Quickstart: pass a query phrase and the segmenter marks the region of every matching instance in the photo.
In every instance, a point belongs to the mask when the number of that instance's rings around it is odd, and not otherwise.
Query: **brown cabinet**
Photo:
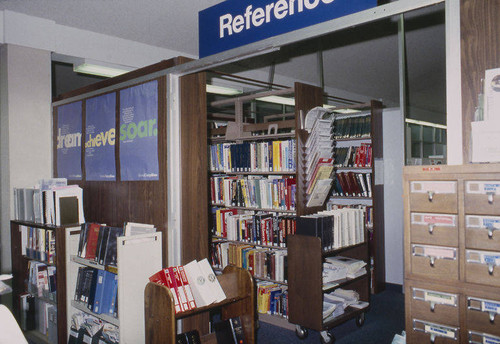
[[[405,297],[407,344],[433,343],[494,343],[500,341],[500,329],[498,317],[500,310],[500,236],[497,230],[500,226],[500,164],[444,166],[420,166],[404,167],[405,238]]]

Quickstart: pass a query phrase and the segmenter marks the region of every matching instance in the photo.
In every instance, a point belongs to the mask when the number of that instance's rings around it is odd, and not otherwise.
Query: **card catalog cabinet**
[[[458,166],[410,166],[404,168],[405,246],[405,303],[407,344],[435,343],[500,343],[500,164],[471,165]]]

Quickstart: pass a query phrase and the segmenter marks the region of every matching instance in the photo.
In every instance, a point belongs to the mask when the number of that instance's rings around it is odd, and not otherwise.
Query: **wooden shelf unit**
[[[496,257],[500,257],[500,233],[496,228],[495,221],[500,222],[500,164],[471,164],[452,166],[442,165],[405,167],[403,178],[404,184],[405,232],[404,241],[405,273],[405,309],[407,344],[431,343],[469,343],[472,339],[474,343],[493,342],[500,340],[499,314],[500,306],[500,263],[493,258],[489,267],[486,259],[476,261],[470,254],[476,252]],[[487,342],[482,334],[497,338]]]
[[[56,267],[56,286],[57,290],[55,303],[57,306],[57,329],[58,343],[63,344],[67,343],[67,295],[67,284],[66,277],[67,263],[65,258],[66,254],[66,238],[70,233],[80,229],[79,225],[69,226],[59,226],[47,225],[29,222],[13,220],[10,224],[11,226],[11,247],[12,269],[13,278],[12,285],[13,313],[20,324],[21,315],[20,294],[26,291],[25,281],[28,281],[28,261],[35,260],[22,255],[22,243],[21,226],[39,228],[53,231],[55,235],[55,260],[53,265]],[[35,338],[44,338],[43,334],[35,334]],[[33,333],[38,331],[29,331]]]
[[[166,287],[155,283],[149,282],[146,287],[145,292],[145,314],[146,344],[175,344],[177,331],[176,326],[177,320],[189,318],[194,315],[208,313],[213,310],[221,310],[222,320],[228,319],[239,316],[241,320],[245,337],[246,343],[253,344],[256,342],[255,309],[255,289],[253,280],[249,272],[243,269],[231,266],[227,266],[217,278],[227,296],[224,301],[192,310],[175,314],[174,306],[174,300],[170,290]],[[201,334],[202,338],[202,343],[216,343],[213,333],[206,335]]]
[[[210,104],[214,107],[225,105],[235,106],[235,113],[234,128],[225,130],[221,128],[209,131],[210,143],[256,141],[269,140],[292,139],[296,139],[296,149],[295,156],[299,158],[305,135],[304,130],[296,129],[301,127],[300,120],[310,110],[315,107],[323,105],[323,91],[318,87],[312,86],[296,82],[292,88],[271,91],[239,97],[213,102]],[[257,98],[270,95],[292,96],[295,100],[295,119],[290,119],[281,121],[260,123],[244,123],[243,112],[243,103],[253,100]],[[304,177],[301,173],[285,171],[283,172],[249,172],[241,173],[235,172],[225,173],[222,171],[216,171],[217,173],[231,175],[273,175],[296,176],[297,192],[295,198],[295,210],[263,209],[236,207],[229,207],[231,208],[253,210],[261,210],[274,213],[284,213],[300,215],[308,213],[305,209],[306,200],[304,193],[299,192],[300,186],[304,184]],[[264,315],[259,313],[259,320],[290,329],[294,328],[285,318],[278,316]],[[252,132],[259,131],[267,131],[270,125],[274,125],[279,129],[285,129],[290,131],[290,133],[283,133],[259,135],[253,135]],[[297,171],[303,170],[302,160],[296,158],[296,163]],[[282,247],[276,247],[259,245],[255,244],[256,246],[280,249],[287,249]],[[231,138],[226,138],[226,130],[232,131]],[[273,281],[268,279],[255,278],[264,281]],[[276,280],[276,284],[286,284]],[[245,244],[254,245],[254,244],[245,242]],[[223,240],[225,238],[217,238]],[[217,205],[224,207],[224,205]]]

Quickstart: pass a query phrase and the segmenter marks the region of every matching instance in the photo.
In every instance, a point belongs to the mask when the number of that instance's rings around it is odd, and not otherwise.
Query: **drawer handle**
[[[495,192],[487,192],[488,199],[488,203],[491,204],[493,204],[493,200],[494,200],[493,196],[495,195]]]
[[[488,228],[487,226],[488,233],[488,237],[489,239],[493,239],[493,232],[497,229],[491,226],[489,226]]]
[[[435,193],[434,191],[429,191],[427,192],[428,194],[428,198],[429,202],[432,202],[433,201],[433,197]]]
[[[435,312],[435,304],[436,306],[435,302],[431,302],[430,305],[430,310],[431,312]]]
[[[489,275],[493,275],[494,269],[494,265],[492,264],[488,264],[488,269]]]
[[[431,334],[430,337],[430,343],[434,344],[436,339],[436,335],[435,334]]]
[[[433,267],[434,267],[436,258],[434,257],[430,257],[430,266]]]
[[[489,320],[491,324],[494,324],[494,320],[495,320],[496,313],[492,312],[489,312]]]
[[[430,234],[432,235],[434,230],[435,224],[429,224],[428,227],[429,234]]]

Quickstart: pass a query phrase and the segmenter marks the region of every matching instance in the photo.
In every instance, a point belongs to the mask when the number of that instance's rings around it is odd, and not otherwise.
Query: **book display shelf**
[[[305,214],[305,195],[297,191],[304,182],[304,176],[296,171],[302,170],[302,159],[297,159],[300,141],[298,131],[300,118],[313,108],[323,104],[323,93],[320,88],[295,82],[294,87],[264,92],[211,102],[210,106],[218,111],[229,108],[235,113],[234,121],[228,122],[226,127],[209,130],[209,181],[210,192],[209,203],[212,209],[211,237],[212,241],[212,264],[216,267],[222,268],[228,264],[245,268],[251,271],[257,285],[257,307],[260,320],[291,329],[295,328],[288,320],[288,303],[287,248],[287,240],[295,231],[295,216]],[[247,111],[255,99],[269,96],[287,97],[295,101],[294,113],[274,115],[279,120],[258,119],[259,115],[249,116]],[[262,303],[260,296],[270,293],[277,293],[277,302]]]
[[[407,344],[431,343],[500,343],[500,330],[498,315],[500,311],[500,234],[498,225],[500,221],[500,164],[470,164],[452,166],[442,165],[405,167],[403,176],[405,217],[404,249],[405,259],[405,311]]]
[[[66,246],[70,254],[66,255],[67,277],[67,283],[68,289],[66,302],[68,306],[68,332],[76,331],[70,329],[71,317],[78,312],[83,312],[119,328],[120,343],[138,343],[143,342],[145,336],[144,327],[144,313],[136,310],[144,308],[144,289],[150,276],[161,268],[162,252],[161,240],[162,232],[128,236],[119,236],[116,243],[117,249],[117,265],[101,265],[91,259],[86,259],[77,255],[80,236],[80,231],[72,231],[66,238]],[[117,276],[117,282],[118,286],[116,295],[117,311],[112,314],[102,311],[97,313],[90,309],[87,303],[75,299],[78,287],[78,272],[80,267],[89,267],[96,270],[105,270]]]
[[[256,342],[255,309],[254,305],[255,303],[254,282],[249,272],[243,269],[232,266],[227,266],[217,278],[226,296],[225,300],[210,305],[179,313],[175,313],[175,309],[174,300],[170,290],[165,286],[150,282],[147,285],[145,291],[145,318],[146,344],[176,344],[176,336],[177,320],[182,319],[186,319],[196,315],[208,313],[214,310],[221,310],[222,320],[239,317],[241,321],[245,338],[245,343],[253,344]],[[217,340],[214,333],[201,336],[201,342],[206,344],[211,343],[216,344]]]
[[[66,253],[66,239],[75,229],[79,231],[79,226],[56,226],[20,221],[11,221],[11,247],[13,282],[12,280],[13,312],[18,322],[23,329],[27,329],[25,336],[36,342],[47,343],[67,343],[67,329],[66,325],[67,303],[66,272],[67,268]],[[32,282],[36,280],[42,282],[38,277],[30,276],[29,266],[35,263],[46,264],[46,269],[55,267],[56,290],[51,292],[43,286],[34,286]],[[29,231],[33,229],[39,233],[51,231],[50,235],[54,238],[53,242],[44,242],[43,247],[33,243],[33,239],[29,239]],[[34,297],[34,310],[24,312],[21,297],[27,293]],[[40,321],[47,318],[48,322]],[[43,235],[44,241],[47,236]],[[38,243],[43,242],[39,239]]]
[[[289,297],[290,322],[296,325],[295,331],[299,338],[306,338],[309,329],[320,331],[322,343],[332,343],[335,339],[329,330],[346,321],[354,318],[358,327],[364,324],[364,314],[368,309],[370,294],[382,291],[385,283],[384,259],[383,210],[383,185],[378,183],[375,175],[377,163],[382,157],[382,104],[376,100],[369,103],[352,106],[357,110],[362,110],[356,114],[342,115],[336,112],[332,130],[332,138],[334,142],[334,157],[335,173],[330,198],[323,207],[303,208],[302,215],[318,213],[328,207],[328,210],[347,207],[362,208],[368,209],[365,213],[365,221],[362,227],[363,241],[349,244],[335,244],[334,248],[328,247],[331,237],[321,234],[293,235],[288,242]],[[342,279],[328,285],[323,285],[323,265],[328,257],[336,256],[348,257],[365,262],[368,269],[366,274],[353,278]],[[364,306],[350,306],[345,309],[343,314],[324,320],[323,315],[324,294],[340,289],[355,291],[359,296],[359,301],[364,302]],[[298,232],[304,234],[308,231],[300,228]],[[348,231],[353,229],[341,227],[342,231]],[[333,231],[339,231],[339,227],[335,227]],[[353,179],[346,179],[350,174]],[[301,227],[306,222],[301,221]],[[366,224],[373,223],[372,227]],[[358,157],[364,156],[365,160]]]

